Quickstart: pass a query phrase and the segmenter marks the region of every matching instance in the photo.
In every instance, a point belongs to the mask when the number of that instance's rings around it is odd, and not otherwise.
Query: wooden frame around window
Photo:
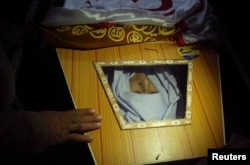
[[[192,96],[193,68],[193,64],[191,60],[157,60],[153,61],[143,60],[137,61],[93,61],[94,66],[96,70],[101,83],[110,103],[112,109],[121,129],[135,129],[142,128],[155,127],[174,126],[187,125],[192,123]],[[120,69],[123,68],[128,69],[139,68],[140,70],[144,70],[150,67],[159,67],[165,67],[171,71],[171,75],[175,77],[177,84],[178,88],[182,95],[182,108],[177,107],[177,113],[179,113],[175,119],[167,119],[144,121],[136,121],[134,122],[128,121],[124,118],[124,114],[121,109],[113,90],[112,89],[110,84],[112,83],[109,77],[112,77],[108,74],[113,74],[112,72],[118,68]]]

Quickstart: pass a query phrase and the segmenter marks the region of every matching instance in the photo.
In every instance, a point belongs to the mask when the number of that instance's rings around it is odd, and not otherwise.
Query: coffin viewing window
[[[151,127],[174,126],[191,124],[192,108],[192,79],[193,63],[188,60],[166,60],[148,61],[142,60],[140,61],[102,61],[94,62],[94,65],[104,90],[108,98],[112,109],[121,128],[122,129],[130,129]]]

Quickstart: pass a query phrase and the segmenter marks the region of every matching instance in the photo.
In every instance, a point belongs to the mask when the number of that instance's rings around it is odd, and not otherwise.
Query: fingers
[[[78,123],[85,122],[83,123],[93,122],[97,122],[101,121],[102,117],[100,115],[94,114],[95,110],[93,109],[78,109],[80,110],[75,110],[75,116],[74,116],[72,121],[74,122],[74,121]]]
[[[102,117],[103,116],[95,114],[95,110],[93,109],[88,108],[86,109],[82,109],[74,110],[76,115],[75,118],[77,118],[77,122],[73,122],[69,127],[68,134],[66,134],[65,139],[67,141],[86,142],[91,142],[94,138],[93,136],[87,135],[84,133],[91,131],[99,129],[101,127],[101,123]]]
[[[95,109],[90,108],[86,108],[84,109],[77,109],[75,110],[76,114],[81,115],[91,115],[95,113]]]
[[[75,117],[77,122],[72,122],[74,123],[70,124],[69,130],[70,128],[69,132],[86,132],[98,129],[102,126],[101,125],[102,116],[93,113],[95,112],[94,109],[84,109],[82,110],[74,110],[76,111],[76,115]]]
[[[95,114],[94,115],[95,111],[94,109],[87,108],[89,109],[82,109],[74,110],[75,114],[75,116],[73,118],[72,123],[69,124],[69,132],[86,132],[94,130],[100,128],[101,124],[102,117],[99,115]]]
[[[76,123],[85,123],[100,122],[102,119],[103,118],[99,115],[90,115],[86,116],[87,115],[83,116],[79,116],[76,118],[78,118]]]
[[[74,133],[67,135],[66,140],[69,141],[81,142],[85,142],[89,143],[89,142],[93,141],[94,137],[86,134],[81,134]]]
[[[99,122],[93,122],[89,123],[76,123],[69,126],[71,127],[69,132],[80,132],[80,133],[92,131],[100,128],[101,127],[101,123]]]
[[[54,145],[63,143],[69,141],[74,141],[89,142],[93,140],[93,137],[85,135],[83,135],[83,133],[95,130],[100,128],[101,126],[101,122],[102,118],[99,114],[95,114],[95,110],[90,108],[85,108],[87,109],[82,109],[56,112],[54,111],[45,111],[41,112],[48,126],[49,130],[50,144]]]

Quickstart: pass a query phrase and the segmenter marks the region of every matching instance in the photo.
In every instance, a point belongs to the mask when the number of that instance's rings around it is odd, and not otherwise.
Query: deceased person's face
[[[147,76],[145,73],[136,73],[130,80],[130,90],[134,92],[142,94],[141,93],[147,94],[158,93],[158,91],[154,84],[152,82]]]

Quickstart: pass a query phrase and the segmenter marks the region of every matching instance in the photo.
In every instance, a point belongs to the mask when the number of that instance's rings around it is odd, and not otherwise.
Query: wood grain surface
[[[92,61],[125,60],[139,60],[143,59],[147,60],[168,59],[183,59],[177,52],[176,45],[170,42],[163,43],[144,43],[120,46],[91,50],[77,50],[57,48],[57,53],[76,107],[77,108],[83,108],[90,107],[95,108],[97,112],[103,116],[102,125],[101,129],[88,133],[95,137],[94,141],[90,143],[91,150],[98,165],[117,165],[144,164],[178,160],[201,157],[207,155],[207,149],[222,147],[225,143],[223,114],[220,81],[219,60],[218,55],[209,50],[200,50],[200,55],[192,61],[194,65],[193,72],[192,117],[192,124],[183,126],[167,127],[152,128],[129,130],[122,130],[119,126],[94,67]]]

